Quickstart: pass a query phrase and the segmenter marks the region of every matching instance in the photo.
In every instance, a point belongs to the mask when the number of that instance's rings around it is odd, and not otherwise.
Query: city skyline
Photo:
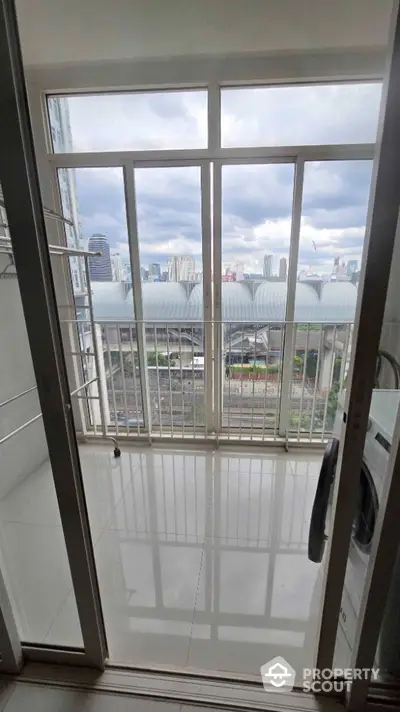
[[[256,145],[270,140],[264,136],[266,111],[270,117],[268,132],[286,139],[293,122],[288,118],[296,115],[296,130],[316,137],[313,141],[359,141],[364,133],[373,141],[380,93],[379,84],[361,84],[348,88],[330,87],[321,98],[321,88],[309,86],[301,102],[294,89],[287,87],[281,92],[280,108],[298,106],[300,113],[287,112],[287,122],[278,121],[270,94],[264,90],[247,90],[248,108],[243,108],[240,91],[223,92],[222,130],[225,145]],[[204,146],[206,111],[206,93],[182,91],[153,95],[126,95],[73,97],[65,100],[69,107],[73,150],[115,150],[118,143],[137,148],[149,148],[148,134],[166,148],[184,140],[191,146]],[[224,166],[222,172],[222,263],[228,264],[242,263],[245,273],[263,273],[263,260],[266,253],[272,254],[275,261],[289,257],[294,173],[293,164],[280,164]],[[298,268],[321,273],[328,272],[333,259],[338,253],[343,259],[361,262],[372,161],[342,161],[306,162],[305,169]],[[159,263],[165,266],[172,255],[190,254],[196,262],[196,271],[201,270],[201,195],[199,166],[159,168],[141,168],[135,170],[139,245],[141,264]],[[122,169],[117,168],[74,168],[79,206],[79,217],[85,239],[93,233],[104,232],[109,236],[110,247],[128,258],[126,214]],[[339,92],[346,92],[346,111],[332,113]],[[133,108],[139,104],[142,109],[136,120]],[[116,131],[116,122],[121,122],[121,132]],[[312,100],[313,112],[307,110]]]

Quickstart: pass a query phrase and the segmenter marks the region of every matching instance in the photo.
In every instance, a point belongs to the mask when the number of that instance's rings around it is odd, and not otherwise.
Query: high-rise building
[[[83,249],[83,242],[81,228],[78,215],[78,206],[75,175],[75,169],[58,169],[58,174],[61,202],[64,216],[70,220],[74,225],[65,224],[65,230],[67,246],[76,249]],[[55,153],[72,152],[72,139],[68,103],[68,99],[61,97],[52,97],[48,104],[50,123],[53,146]],[[86,291],[85,275],[82,258],[75,256],[70,256],[69,262],[74,293],[81,293]]]
[[[287,262],[286,258],[282,257],[279,262],[279,279],[282,281],[286,281],[287,277]]]
[[[349,260],[347,263],[347,275],[350,277],[355,273],[358,271],[358,261],[356,260]]]
[[[272,277],[273,261],[273,255],[265,255],[264,258],[263,276],[266,278]]]
[[[124,280],[124,272],[125,272],[123,263],[121,257],[119,253],[115,253],[111,255],[111,260],[113,277],[113,281],[117,281],[119,282]]]
[[[158,263],[153,263],[149,264],[149,280],[152,281],[160,280],[161,278],[161,265]]]
[[[110,251],[110,247],[106,236],[101,234],[95,234],[89,238],[88,245],[88,250],[96,252],[100,251],[103,256],[89,256],[89,272],[91,281],[112,281],[113,277]]]
[[[171,256],[168,260],[168,281],[193,281],[195,278],[195,259],[190,255]]]

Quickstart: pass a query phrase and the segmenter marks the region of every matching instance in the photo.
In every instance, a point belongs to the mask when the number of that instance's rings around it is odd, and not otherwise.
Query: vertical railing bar
[[[329,386],[329,390],[328,390],[326,395],[324,413],[323,426],[321,436],[321,441],[323,441],[325,433],[326,425],[328,402],[329,395],[332,383],[334,369],[335,363],[335,355],[336,333],[337,328],[335,324],[334,327],[332,342],[332,362],[330,370]]]
[[[154,344],[155,352],[156,368],[157,390],[158,403],[159,419],[160,434],[162,437],[163,431],[162,421],[161,402],[160,382],[159,375],[158,351],[157,349],[158,347],[157,336],[157,327],[154,323]]]
[[[243,369],[243,361],[244,353],[243,349],[244,331],[244,325],[242,321],[242,328],[241,351],[241,360],[240,383],[240,411],[239,415],[240,419],[239,432],[239,441],[242,437],[242,423],[243,401],[243,378],[244,374]]]
[[[181,417],[182,421],[182,436],[184,436],[185,428],[185,414],[184,391],[184,386],[182,366],[182,344],[181,331],[181,327],[179,324],[179,353],[180,371],[181,393],[181,403],[182,413]]]
[[[262,440],[264,440],[265,436],[266,421],[266,417],[268,398],[268,372],[269,354],[270,332],[270,326],[268,323],[267,328],[267,344],[266,363],[265,378],[264,399],[263,414],[264,412],[263,419],[262,436]],[[274,435],[275,438],[275,432]]]
[[[230,331],[229,336],[228,366],[226,368],[226,363],[224,364],[223,375],[224,380],[227,374],[228,380],[228,437],[230,440],[231,432],[231,380],[232,376],[231,363],[232,336],[232,331]]]
[[[129,328],[129,332],[131,352],[132,369],[135,404],[137,424],[137,432],[140,436],[140,421],[138,405],[137,393],[136,370],[136,363],[134,354],[133,341],[133,328],[130,324]]]
[[[323,325],[321,322],[320,329],[321,329],[320,336],[319,346],[317,356],[316,370],[315,375],[313,400],[311,417],[310,428],[310,433],[309,438],[311,442],[313,434],[315,414],[316,400],[317,393],[318,389],[319,378],[319,374],[320,356],[322,352],[323,346],[323,336],[324,334]]]
[[[125,197],[129,252],[130,256],[132,275],[132,290],[134,317],[136,324],[136,330],[142,407],[144,427],[148,432],[150,442],[151,436],[151,404],[149,382],[149,375],[147,365],[146,343],[144,317],[142,294],[139,252],[139,244],[136,203],[135,174],[133,164],[128,161],[123,167],[123,174]]]
[[[96,331],[96,327],[94,317],[93,303],[90,279],[89,275],[88,258],[86,254],[84,258],[85,274],[87,287],[87,291],[89,311],[89,318],[92,331],[93,345],[93,350],[97,377],[99,401],[100,409],[102,434],[104,438],[107,436],[107,425],[105,421],[105,410],[103,396],[103,390],[100,381],[100,359]]]
[[[254,415],[254,409],[255,387],[255,378],[256,374],[253,369],[252,373],[252,399],[251,422],[251,426],[250,439],[253,439]],[[253,360],[252,369],[256,368],[255,363],[256,359],[257,343],[257,326],[254,329],[254,353]]]
[[[125,422],[126,434],[129,435],[128,415],[128,411],[126,391],[125,373],[124,368],[124,363],[122,351],[122,347],[120,333],[120,324],[118,323],[116,324],[117,332],[117,340],[119,351],[119,356],[121,372],[121,378],[123,393],[123,400],[125,411]]]
[[[274,427],[274,439],[276,439],[278,434],[279,427],[280,413],[281,386],[283,363],[283,352],[285,340],[285,334],[286,326],[285,322],[282,321],[280,331],[280,354],[279,358],[277,375],[276,388],[275,408]]]
[[[300,404],[299,415],[299,419],[297,433],[297,440],[300,441],[301,421],[303,410],[303,406],[305,383],[306,369],[307,363],[309,343],[310,324],[307,322],[307,328],[306,345],[304,358],[303,363],[302,385],[301,392]]]
[[[345,376],[345,372],[350,340],[350,330],[351,326],[349,323],[346,328],[346,335],[344,345],[342,352],[342,359],[340,371],[339,384],[339,392],[342,393],[343,389],[343,385]]]
[[[104,324],[104,329],[107,351],[109,365],[110,381],[112,396],[114,412],[114,424],[117,437],[119,433],[117,413],[116,400],[114,384],[114,377],[110,346],[108,334],[108,328],[107,324]]]
[[[296,161],[294,181],[289,258],[289,265],[285,319],[286,325],[281,389],[279,435],[286,437],[289,429],[289,415],[292,385],[293,365],[292,352],[288,353],[287,345],[292,343],[292,332],[294,327],[297,275],[300,235],[303,190],[304,176],[304,159],[299,157]]]
[[[173,438],[174,434],[173,413],[172,387],[171,375],[170,364],[170,359],[169,338],[169,334],[168,323],[166,326],[167,342],[166,340],[167,346],[168,372],[169,386],[169,393],[170,413],[171,437]]]
[[[203,277],[203,342],[204,364],[204,428],[205,436],[213,430],[213,326],[212,322],[213,314],[213,298],[212,291],[213,287],[212,248],[212,238],[211,193],[211,166],[209,161],[201,164],[200,172],[201,190],[201,211],[202,243]]]
[[[214,299],[214,395],[215,431],[218,435],[221,429],[223,413],[223,383],[221,371],[222,371],[222,357],[224,346],[223,326],[222,321],[222,300],[221,296],[222,284],[221,278],[222,274],[222,257],[221,244],[222,222],[222,169],[221,162],[214,160],[213,183],[213,277]],[[215,109],[218,110],[219,103],[215,94],[214,100]]]
[[[193,338],[194,340],[193,323],[191,329],[191,340],[192,362],[192,393],[193,415],[193,435],[195,438],[196,432],[196,408],[195,387],[195,383],[194,360],[194,345]]]

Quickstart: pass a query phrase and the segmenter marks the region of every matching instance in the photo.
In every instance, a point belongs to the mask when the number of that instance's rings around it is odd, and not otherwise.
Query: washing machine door
[[[310,524],[308,544],[308,558],[315,563],[321,563],[325,547],[326,537],[326,522],[331,491],[337,463],[339,448],[339,440],[334,438],[326,446],[320,471],[312,512]]]

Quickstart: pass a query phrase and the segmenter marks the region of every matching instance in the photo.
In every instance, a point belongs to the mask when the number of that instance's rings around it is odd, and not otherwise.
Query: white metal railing
[[[352,324],[298,323],[291,324],[291,344],[286,343],[287,322],[264,324],[212,322],[211,334],[217,330],[222,333],[222,346],[219,353],[213,352],[213,362],[219,364],[221,388],[217,388],[212,373],[207,373],[205,334],[205,322],[92,322],[86,319],[78,319],[81,348],[74,356],[82,360],[85,386],[80,390],[80,401],[86,401],[88,433],[113,435],[176,438],[219,438],[234,441],[277,441],[283,439],[300,442],[324,442],[332,431],[338,398],[344,386],[350,356]],[[208,378],[213,382],[211,407],[207,404]],[[144,330],[144,354],[140,350],[139,328]],[[94,355],[97,349],[99,356],[99,369],[95,365]],[[285,349],[291,348],[290,358],[283,359]],[[282,411],[286,413],[286,423],[282,423]]]

